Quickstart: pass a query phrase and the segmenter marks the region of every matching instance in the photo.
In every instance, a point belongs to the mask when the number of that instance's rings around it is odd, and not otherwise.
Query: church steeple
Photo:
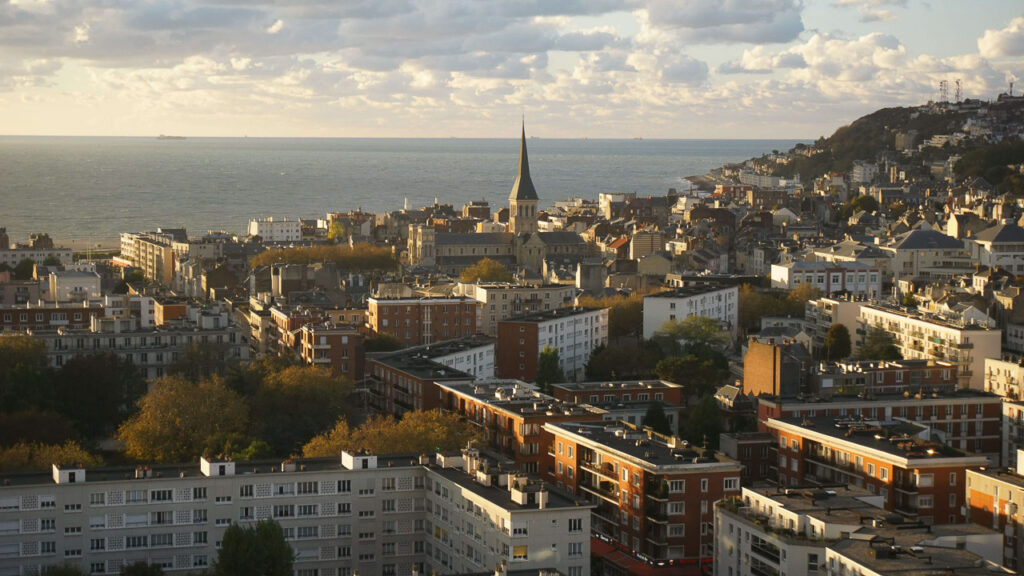
[[[516,234],[536,233],[537,229],[537,211],[538,196],[530,176],[525,133],[525,123],[523,123],[521,138],[518,173],[509,196],[510,212],[509,223],[510,231]]]

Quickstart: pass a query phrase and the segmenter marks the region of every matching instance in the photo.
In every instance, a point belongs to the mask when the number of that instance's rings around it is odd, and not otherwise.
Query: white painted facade
[[[734,286],[725,287],[704,287],[682,288],[646,296],[643,302],[643,337],[650,340],[668,321],[681,321],[691,316],[700,316],[717,320],[734,340],[738,332],[738,287]]]
[[[254,218],[249,221],[247,232],[249,236],[260,236],[265,243],[288,242],[295,242],[301,240],[301,221],[297,219],[267,217],[263,218]]]

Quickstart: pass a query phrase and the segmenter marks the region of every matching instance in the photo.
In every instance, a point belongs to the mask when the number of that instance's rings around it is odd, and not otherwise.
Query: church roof
[[[538,232],[537,235],[541,241],[547,244],[566,244],[571,245],[585,243],[580,235],[574,232],[562,231],[551,231],[549,232]]]
[[[518,173],[509,196],[509,200],[538,200],[538,196],[535,189],[530,176],[525,133],[525,124],[522,130]]]
[[[496,233],[437,233],[435,236],[435,244],[439,246],[444,245],[464,245],[468,246],[495,245],[504,245],[511,244],[513,237],[512,233],[505,233],[500,232]]]

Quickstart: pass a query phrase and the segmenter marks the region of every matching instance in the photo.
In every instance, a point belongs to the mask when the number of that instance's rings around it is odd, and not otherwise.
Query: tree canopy
[[[700,356],[691,353],[684,356],[674,356],[663,359],[656,365],[656,373],[658,378],[678,384],[684,385],[688,394],[695,393],[699,395],[711,393],[720,386],[728,375],[727,362],[724,358],[720,360],[715,356]],[[726,366],[721,366],[724,361]]]
[[[129,457],[147,461],[166,462],[194,461],[207,450],[220,452],[229,440],[238,441],[246,431],[249,410],[243,398],[229,388],[219,379],[209,379],[196,382],[179,377],[165,377],[153,382],[149,391],[138,403],[139,411],[122,424],[117,436],[126,446]]]
[[[825,336],[824,349],[825,358],[829,361],[837,361],[848,357],[851,353],[851,341],[849,331],[846,326],[840,323],[835,323],[830,327]]]
[[[708,447],[717,449],[719,441],[719,434],[724,431],[724,425],[719,405],[712,395],[706,394],[700,400],[688,413],[681,426],[681,436],[689,441],[691,445],[702,446],[706,440]]]
[[[0,448],[0,470],[20,471],[27,470],[47,470],[55,463],[79,463],[86,467],[94,467],[102,464],[102,459],[90,453],[78,443],[73,441],[68,441],[62,444],[49,445],[34,443],[18,443],[6,448]]]
[[[643,419],[643,425],[649,427],[659,433],[667,435],[675,435],[673,431],[661,401],[655,401],[650,404]]]
[[[655,373],[655,368],[659,361],[664,357],[664,353],[659,345],[651,341],[643,341],[639,345],[605,346],[598,346],[592,352],[586,366],[586,377],[590,380],[640,379],[653,377]]]
[[[608,308],[608,323],[609,339],[613,340],[626,336],[632,336],[638,339],[642,336],[643,318],[643,294],[633,294],[628,296],[620,295],[598,298],[586,296],[579,299],[579,305],[585,307]]]
[[[341,417],[345,416],[352,387],[351,381],[336,376],[324,368],[311,366],[292,366],[270,374],[265,378],[252,400],[253,423],[259,427],[255,435],[269,443],[276,454],[287,454],[293,452],[315,435],[329,429]]]
[[[332,262],[340,268],[353,271],[389,271],[397,268],[397,261],[388,247],[379,247],[365,243],[360,243],[353,246],[343,245],[324,245],[267,250],[256,255],[251,259],[251,266],[256,267],[277,263],[306,264],[317,262]]]
[[[857,360],[894,360],[901,359],[902,355],[895,343],[894,336],[883,329],[878,327],[870,327],[865,335],[863,344],[859,348],[856,355]]]
[[[501,264],[496,261],[489,258],[482,258],[475,264],[464,269],[460,275],[460,280],[467,283],[476,282],[513,282],[513,275]]]
[[[348,234],[348,228],[340,221],[332,221],[328,230],[327,239],[336,241],[344,239]]]
[[[417,453],[454,450],[464,447],[469,443],[481,446],[485,441],[478,429],[458,416],[434,410],[430,411],[414,411],[405,413],[400,421],[390,416],[374,416],[358,427],[353,428],[344,420],[339,420],[333,429],[314,438],[303,447],[303,456],[308,457],[337,457],[342,450],[354,450],[365,449],[377,454],[400,453]]]
[[[807,301],[820,296],[820,290],[806,283],[786,293],[760,290],[748,284],[740,285],[738,299],[738,321],[741,329],[748,331],[760,329],[760,319],[765,316],[775,316],[804,317]]]
[[[225,530],[221,546],[214,564],[214,573],[218,576],[292,576],[295,553],[286,541],[282,527],[273,520],[261,520],[253,526],[244,527],[234,523]]]
[[[565,376],[560,366],[560,361],[558,349],[546,345],[541,351],[538,360],[537,369],[535,380],[542,390],[549,394],[551,389],[551,385],[557,383],[565,382]]]
[[[107,351],[85,356],[75,356],[68,360],[54,376],[54,387],[58,410],[76,423],[76,427],[86,438],[98,438],[113,433],[124,419],[133,411],[139,399],[146,393],[147,385],[142,373],[134,364],[112,352]]]
[[[401,350],[404,346],[401,340],[390,334],[381,332],[364,340],[364,348],[365,352],[376,352]]]
[[[16,265],[13,270],[13,275],[15,280],[31,280],[33,276],[35,262],[29,258],[25,258]]]
[[[718,321],[714,319],[701,316],[689,316],[680,320],[669,320],[662,325],[659,332],[662,336],[673,341],[684,340],[688,346],[693,346],[711,348],[718,348],[728,343],[730,338],[728,333],[722,329]]]

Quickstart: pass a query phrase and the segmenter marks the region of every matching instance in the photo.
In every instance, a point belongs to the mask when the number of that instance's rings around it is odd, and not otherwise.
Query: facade
[[[734,339],[738,333],[738,286],[718,286],[711,285],[679,288],[645,296],[643,303],[643,337],[650,340],[665,323],[673,320],[680,321],[691,316],[700,316],[716,320]]]
[[[855,335],[859,324],[860,307],[864,302],[860,300],[822,297],[808,301],[805,307],[804,324],[803,330],[809,337],[811,355],[816,358],[823,356],[825,339],[829,329],[836,324],[841,324],[847,328],[851,338],[851,352],[855,352],[859,346],[859,342]]]
[[[891,243],[878,246],[882,250],[890,254],[890,269],[895,281],[905,278],[928,278],[941,279],[963,274],[968,274],[975,269],[975,265],[962,241],[944,234],[936,230],[922,228],[909,231],[896,237]]]
[[[887,307],[877,304],[866,304],[861,307],[859,319],[862,334],[872,327],[879,327],[892,335],[903,358],[946,361],[956,365],[958,369],[960,387],[982,390],[984,386],[985,358],[1000,358],[1002,344],[1000,331],[977,325],[956,323],[934,316],[927,316],[901,309]]]
[[[605,382],[601,381],[551,384],[551,395],[561,401],[592,406],[607,412],[606,420],[621,420],[634,424],[642,424],[645,416],[652,403],[661,403],[671,430],[678,430],[685,401],[685,386],[662,380],[649,380],[647,381],[627,381]]]
[[[553,435],[554,442],[550,449],[554,460],[556,485],[595,504],[592,523],[595,534],[616,543],[626,550],[656,562],[672,562],[697,568],[712,560],[714,544],[714,503],[720,499],[739,496],[741,464],[712,451],[689,446],[685,441],[671,436],[663,436],[643,428],[626,424],[612,425],[564,422],[547,424],[543,427]],[[627,566],[623,566],[620,573],[645,574]]]
[[[958,389],[958,370],[954,364],[944,361],[920,360],[894,360],[892,361],[849,361],[830,363],[820,363],[813,372],[813,377],[816,382],[815,390],[818,397],[828,397],[834,395],[863,395],[867,397],[886,394],[914,394],[949,393]]]
[[[1018,464],[1014,467],[967,471],[966,504],[968,515],[968,521],[997,531],[1003,535],[1001,559],[1003,566],[1011,570],[1020,570],[1024,556],[1024,524],[1019,522],[1019,515],[1024,508],[1024,459],[1017,453],[1015,459]]]
[[[530,176],[524,124],[521,136],[518,172],[509,195],[509,231],[517,235],[537,233],[537,208],[539,198]]]
[[[321,325],[307,324],[301,327],[299,335],[300,356],[305,363],[326,368],[339,375],[357,381],[363,378],[365,355],[363,334],[354,326],[326,324]]]
[[[122,233],[120,239],[120,255],[117,260],[125,264],[141,269],[146,278],[169,286],[173,280],[175,257],[173,249],[174,235],[169,233],[157,232],[145,232],[143,233]]]
[[[400,416],[408,411],[421,410],[432,410],[441,407],[441,395],[439,385],[450,382],[471,382],[476,378],[471,374],[454,369],[434,361],[417,350],[413,349],[381,354],[374,354],[368,357],[365,371],[366,375],[363,388],[368,408],[379,413]]]
[[[48,247],[32,247],[20,245],[13,249],[9,248],[9,244],[0,243],[0,264],[6,265],[12,268],[16,267],[19,263],[27,259],[38,264],[43,264],[47,259],[54,258],[59,259],[62,265],[71,265],[73,262],[73,253],[70,248]]]
[[[0,326],[4,333],[43,330],[56,330],[60,328],[86,329],[90,327],[93,316],[101,316],[105,314],[103,305],[99,302],[63,303],[52,303],[39,302],[8,306],[0,308]]]
[[[591,407],[560,402],[522,382],[511,380],[490,381],[438,383],[440,407],[444,411],[461,415],[481,429],[492,447],[514,461],[516,468],[524,472],[538,475],[545,480],[552,480],[552,463],[547,448],[552,442],[552,435],[543,428],[546,423],[565,421],[602,421],[604,412]]]
[[[592,351],[597,347],[608,343],[608,309],[577,307],[551,310],[505,320],[498,323],[498,336],[496,372],[498,377],[532,381],[536,378],[538,358],[545,347],[550,347],[558,350],[560,367],[567,380],[575,381],[581,378]]]
[[[124,565],[143,560],[174,574],[205,569],[213,563],[225,529],[232,523],[247,525],[270,517],[280,524],[294,552],[296,573],[323,576],[351,576],[355,574],[462,574],[487,571],[502,563],[512,570],[551,570],[578,576],[589,574],[590,507],[542,489],[537,481],[521,475],[497,473],[473,452],[460,455],[378,457],[374,455],[343,453],[340,459],[308,459],[281,462],[235,462],[202,459],[199,464],[87,470],[55,465],[52,474],[20,475],[0,488],[0,573],[27,574],[68,561],[94,574],[117,574]]]
[[[388,334],[398,339],[406,346],[428,345],[475,334],[477,323],[477,303],[466,297],[448,298],[388,298],[370,297],[368,301],[367,322],[372,332],[379,334]]]
[[[1024,380],[1024,362],[1018,357],[1005,357],[1001,359],[988,357],[985,362],[985,391],[1002,397],[1002,450],[999,465],[1012,468],[1018,466],[1017,454],[1020,449],[1024,449],[1024,399],[1021,395],[1021,384]]]
[[[573,305],[576,291],[573,286],[556,284],[546,285],[525,285],[505,283],[460,283],[454,289],[454,295],[471,298],[478,303],[477,320],[477,331],[488,336],[496,336],[498,322],[513,317],[565,307]]]
[[[51,272],[47,278],[48,290],[46,299],[53,302],[78,302],[101,297],[101,280],[97,272],[84,270],[63,270]]]
[[[942,444],[927,426],[901,421],[885,421],[854,418],[806,417],[785,419],[769,418],[766,423],[768,431],[775,437],[778,454],[777,470],[779,486],[802,486],[814,482],[852,484],[882,497],[883,507],[904,517],[927,524],[954,523],[963,522],[966,518],[963,494],[967,471],[990,465],[988,458],[964,452]]]
[[[302,227],[301,220],[297,219],[267,217],[249,219],[247,230],[248,236],[258,236],[266,243],[293,242],[302,241]]]
[[[775,468],[776,460],[775,451],[773,450],[774,440],[770,434],[763,432],[722,432],[719,437],[719,443],[720,451],[727,456],[742,463],[741,482],[745,487],[771,478],[771,469]]]
[[[791,341],[780,344],[763,344],[752,338],[748,343],[743,362],[743,389],[745,393],[757,396],[794,397],[810,391],[809,372],[811,365],[811,359],[806,347],[799,343]]]
[[[995,559],[999,558],[1000,537],[996,532],[975,525],[909,526],[894,525],[868,534],[856,539],[844,539],[831,543],[826,549],[827,574],[855,574],[863,576],[890,576],[894,574],[910,574],[978,576],[1014,573],[1003,568]]]
[[[831,294],[839,292],[845,292],[854,296],[862,296],[870,298],[878,298],[882,292],[882,274],[879,268],[855,262],[839,262],[796,261],[771,265],[771,287],[791,290],[809,284],[820,290],[822,294]]]
[[[967,241],[972,260],[988,268],[998,267],[1014,274],[1024,274],[1024,228],[1012,222],[1002,223],[982,231]]]

